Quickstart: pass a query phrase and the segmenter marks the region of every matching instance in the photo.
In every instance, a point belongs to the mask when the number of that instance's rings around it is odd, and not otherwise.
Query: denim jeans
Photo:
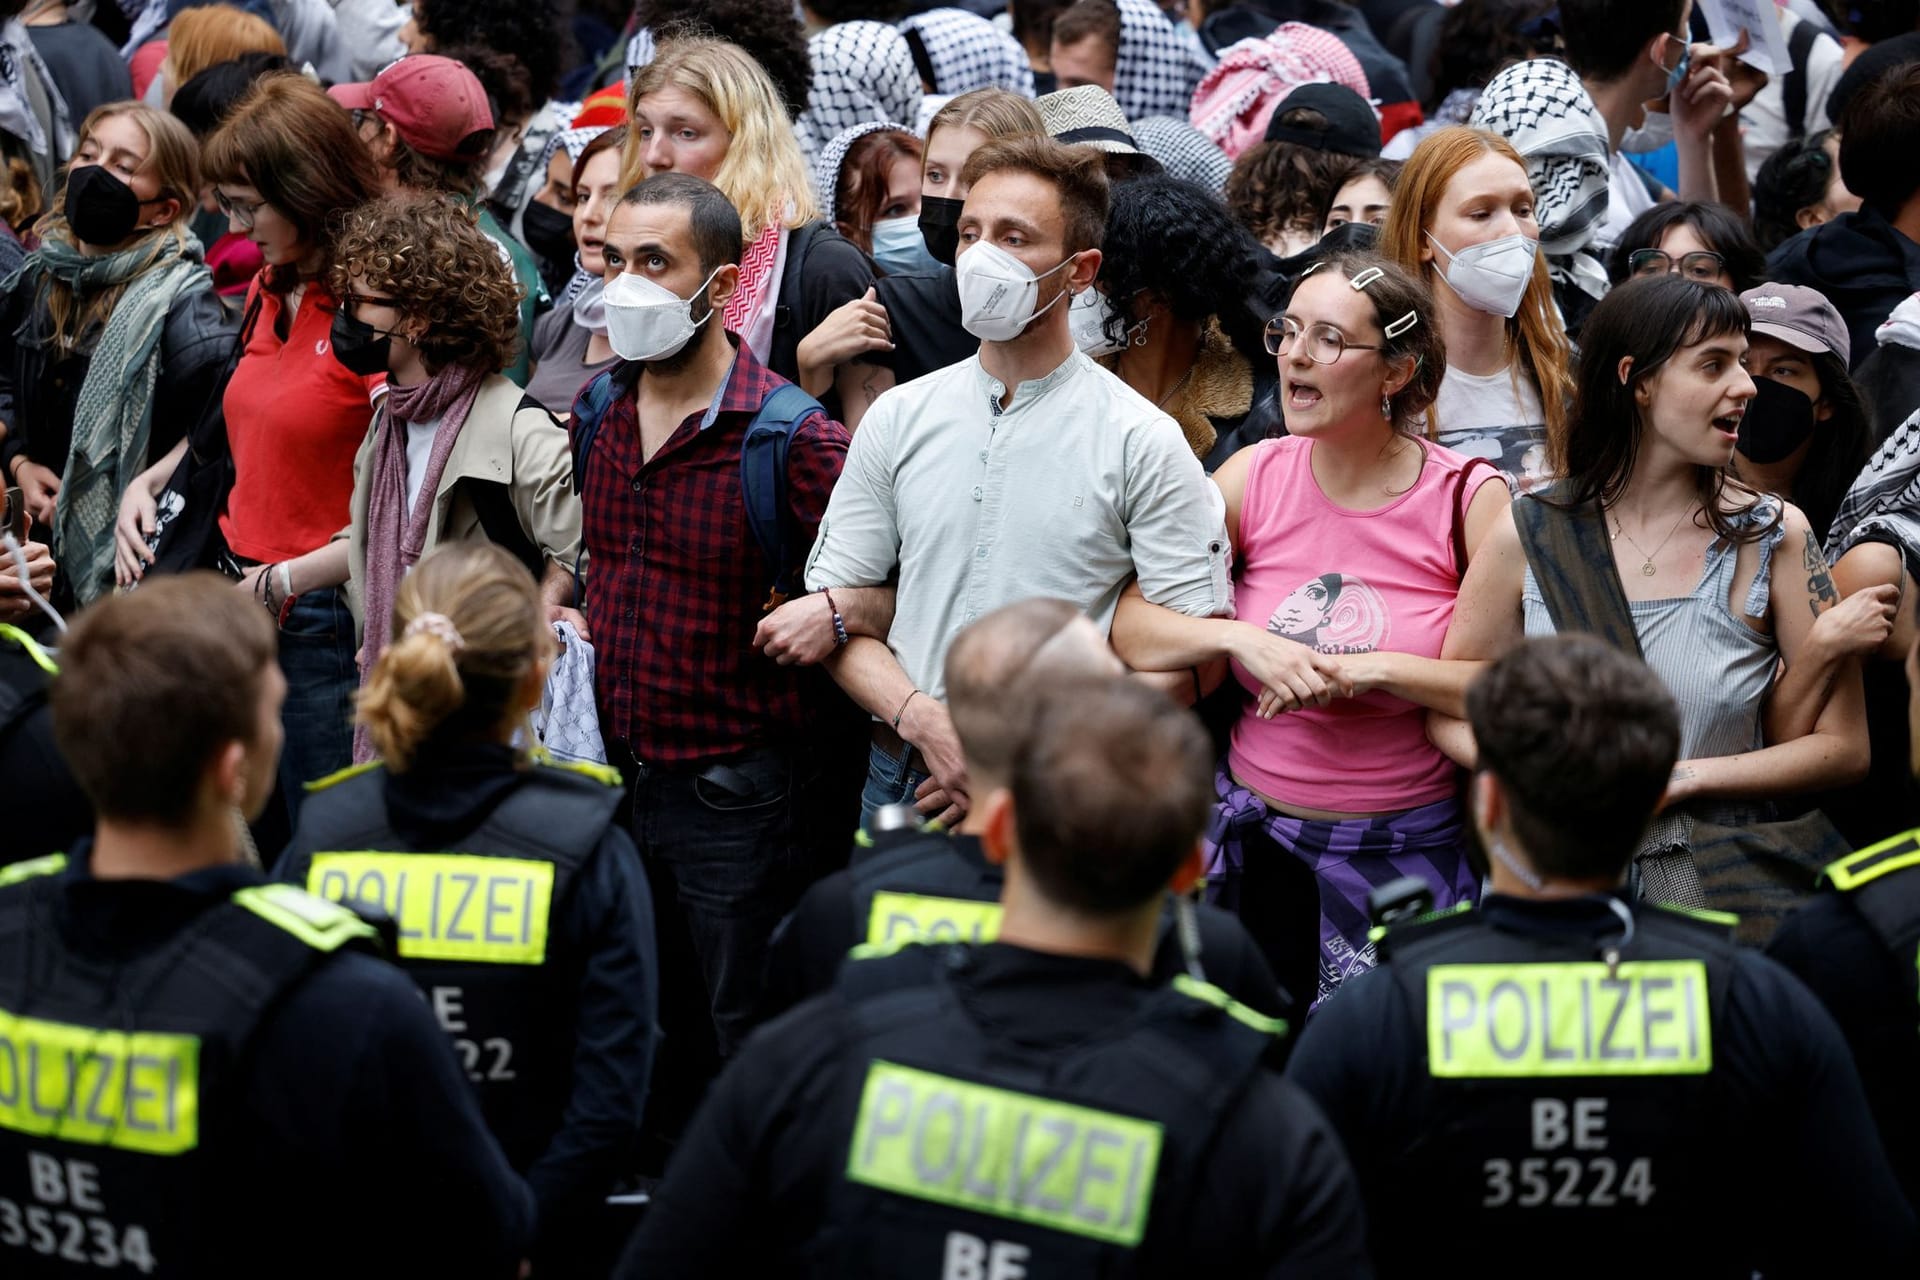
[[[356,629],[342,589],[308,592],[297,597],[279,636],[279,662],[288,687],[282,714],[285,740],[279,771],[279,785],[290,818],[297,817],[304,783],[327,775],[351,764],[352,738],[352,701],[358,679],[355,663]]]
[[[907,752],[897,758],[875,742],[870,748],[868,775],[861,799],[861,829],[870,829],[878,809],[890,804],[915,805],[915,791],[929,775],[910,766]]]

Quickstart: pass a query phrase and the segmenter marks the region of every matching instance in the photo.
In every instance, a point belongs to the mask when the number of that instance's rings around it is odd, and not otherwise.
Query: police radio
[[[1402,921],[1413,919],[1434,910],[1434,897],[1432,889],[1425,880],[1417,876],[1404,876],[1373,889],[1368,895],[1367,904],[1370,919],[1374,926],[1385,928]]]

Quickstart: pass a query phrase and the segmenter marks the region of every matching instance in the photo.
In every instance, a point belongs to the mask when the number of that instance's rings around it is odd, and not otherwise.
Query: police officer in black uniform
[[[631,1172],[655,1044],[656,967],[650,894],[619,811],[624,794],[617,772],[603,767],[536,765],[522,760],[509,742],[541,697],[554,644],[533,578],[508,552],[492,543],[460,542],[436,548],[405,577],[393,608],[394,637],[371,670],[358,712],[385,764],[359,766],[315,786],[277,873],[327,899],[370,901],[397,923],[399,962],[415,979],[462,1061],[489,1126],[536,1194],[540,1223],[533,1258],[536,1275],[604,1275],[625,1233],[603,1206],[620,1177]]]
[[[951,645],[945,667],[949,706],[965,758],[976,809],[952,835],[916,824],[906,812],[885,814],[872,833],[861,833],[848,868],[815,882],[773,938],[766,985],[770,1016],[828,988],[851,947],[911,940],[991,942],[999,919],[1004,869],[979,839],[984,800],[1006,787],[1023,708],[1013,705],[1006,691],[1019,682],[1042,687],[1052,680],[1119,675],[1124,669],[1089,619],[1065,601],[1036,598],[1001,607],[965,629]],[[1163,915],[1152,975],[1164,981],[1193,967],[1248,1008],[1283,1018],[1291,1009],[1264,957],[1236,916],[1211,906],[1183,903],[1187,925],[1170,902]]]
[[[243,815],[257,815],[273,788],[285,684],[275,663],[273,625],[255,604],[210,574],[158,580],[92,607],[68,635],[51,703],[60,745],[100,814],[96,835],[70,851],[0,869],[0,1276],[185,1277],[514,1277],[532,1233],[533,1200],[491,1139],[438,1029],[405,975],[369,953],[374,930],[350,912],[287,885],[271,884],[243,860]]]
[[[93,831],[93,810],[56,748],[47,700],[51,682],[58,670],[56,660],[29,629],[46,621],[22,589],[22,573],[6,550],[0,550],[0,812],[5,837],[0,839],[0,864],[27,860],[71,848],[75,840]],[[47,546],[27,542],[20,551],[35,588],[43,593],[51,589],[55,570]],[[8,490],[9,505],[19,490]]]
[[[983,798],[982,839],[1007,865],[998,942],[868,947],[843,967],[833,989],[760,1029],[715,1086],[690,1128],[617,1275],[845,1275],[937,1278],[1213,1275],[1368,1276],[1357,1190],[1338,1144],[1313,1105],[1268,1067],[1279,1025],[1184,974],[1165,984],[1149,978],[1164,893],[1189,888],[1201,873],[1200,835],[1212,800],[1210,748],[1194,717],[1133,680],[1009,687],[1009,702],[1032,705],[1032,726],[1015,752],[1011,788]]]
[[[1381,965],[1325,1004],[1300,1040],[1288,1073],[1320,1102],[1345,1140],[1364,1188],[1376,1262],[1383,1275],[1431,1276],[1441,1260],[1488,1277],[1661,1275],[1703,1277],[1914,1274],[1915,1223],[1893,1180],[1839,1032],[1808,991],[1775,964],[1732,943],[1733,918],[1630,903],[1619,889],[1629,859],[1666,786],[1680,744],[1677,712],[1663,685],[1646,667],[1588,636],[1532,640],[1492,666],[1471,689],[1467,706],[1481,757],[1470,795],[1476,828],[1491,856],[1492,892],[1480,907],[1435,915],[1385,930]]]

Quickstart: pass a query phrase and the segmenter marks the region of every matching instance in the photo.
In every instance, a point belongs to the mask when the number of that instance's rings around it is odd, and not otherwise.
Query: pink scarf
[[[451,365],[421,384],[406,388],[389,382],[373,446],[373,468],[367,522],[365,568],[362,593],[364,626],[362,682],[388,643],[398,583],[423,554],[426,532],[443,471],[487,373],[477,368]],[[439,422],[414,508],[407,510],[407,424],[439,418]],[[355,728],[354,762],[363,763],[374,758],[373,745],[363,726]]]

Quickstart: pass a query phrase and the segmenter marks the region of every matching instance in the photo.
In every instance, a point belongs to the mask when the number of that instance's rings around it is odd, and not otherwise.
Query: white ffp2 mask
[[[1428,236],[1436,248],[1449,259],[1444,279],[1456,294],[1472,308],[1509,319],[1516,314],[1534,271],[1539,242],[1518,233],[1483,243],[1464,247],[1457,252],[1450,251],[1429,232]]]
[[[664,360],[677,354],[714,313],[712,309],[698,323],[691,318],[692,301],[636,274],[623,272],[605,286],[603,298],[609,343],[620,359],[641,362]],[[693,296],[700,296],[720,268],[715,267]]]
[[[1039,280],[1068,266],[1077,255],[1071,255],[1045,273],[1036,274],[1019,259],[990,243],[981,240],[960,252],[955,266],[963,328],[982,341],[1006,342],[1018,337],[1028,325],[1066,296],[1064,291],[1036,313]]]

